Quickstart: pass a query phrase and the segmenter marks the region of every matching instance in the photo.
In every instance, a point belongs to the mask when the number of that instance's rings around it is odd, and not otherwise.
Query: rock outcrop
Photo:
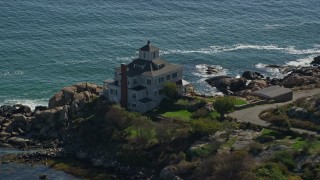
[[[264,77],[261,73],[257,72],[245,71],[242,75],[242,77],[248,80],[256,80],[263,79]]]
[[[32,146],[36,145],[38,140],[39,141],[55,140],[61,138],[64,134],[66,129],[70,123],[71,119],[75,118],[83,114],[87,104],[99,96],[101,87],[90,83],[80,83],[75,85],[63,88],[50,99],[48,108],[43,106],[37,106],[33,112],[30,107],[18,104],[11,106],[5,105],[0,107],[0,145],[10,145],[19,147]]]
[[[320,56],[316,56],[318,57],[315,57],[313,61],[310,63],[313,65],[320,65]]]
[[[206,82],[212,86],[216,87],[218,90],[226,94],[231,94],[236,91],[240,91],[245,89],[247,80],[243,78],[232,78],[228,76],[218,76],[206,80]]]

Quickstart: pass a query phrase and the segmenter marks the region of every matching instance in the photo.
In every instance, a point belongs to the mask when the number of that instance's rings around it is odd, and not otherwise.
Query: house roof
[[[284,94],[292,92],[292,90],[290,89],[278,86],[269,86],[269,87],[261,89],[252,93],[254,95],[261,96],[269,98],[273,98]]]
[[[148,41],[146,45],[138,49],[141,51],[152,52],[159,50],[160,49],[150,44],[150,41]]]
[[[127,76],[130,77],[141,75],[152,77],[159,76],[163,74],[167,74],[168,73],[179,69],[183,67],[180,65],[173,64],[161,59],[155,59],[151,61],[149,60],[140,59],[138,58],[139,59],[134,59],[132,62],[127,65]]]

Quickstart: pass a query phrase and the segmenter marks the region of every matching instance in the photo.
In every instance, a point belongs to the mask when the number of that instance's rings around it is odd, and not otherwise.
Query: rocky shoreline
[[[246,96],[252,92],[267,87],[271,85],[279,85],[287,88],[302,89],[309,89],[313,88],[320,87],[320,56],[316,56],[313,60],[308,67],[297,67],[287,66],[271,65],[265,66],[269,68],[278,69],[285,76],[282,78],[274,78],[266,77],[258,72],[245,71],[239,78],[227,76],[218,76],[207,79],[206,82],[210,85],[217,88],[218,90],[227,95],[231,95]],[[211,74],[214,72],[210,66],[207,71]]]
[[[83,147],[77,135],[82,131],[82,125],[90,122],[86,121],[94,114],[104,114],[110,103],[99,95],[102,87],[91,83],[79,83],[62,89],[51,98],[50,98],[48,107],[38,106],[33,110],[29,107],[24,105],[18,104],[11,106],[5,105],[0,107],[0,147],[26,149],[39,149],[41,150],[33,153],[10,155],[0,157],[0,163],[9,163],[13,162],[34,164],[39,163],[51,165],[58,160],[70,158],[84,163],[84,168],[92,168],[108,170],[112,175],[107,177],[116,178],[120,178],[143,179],[152,177],[157,173],[153,170],[147,170],[143,168],[130,167],[119,163],[113,155],[107,152],[90,150]],[[256,90],[272,85],[280,85],[289,88],[311,88],[320,87],[320,66],[300,67],[295,68],[291,67],[283,67],[275,65],[270,65],[269,68],[281,68],[288,74],[281,79],[265,77],[261,73],[248,71],[244,72],[240,78],[235,78],[227,76],[220,76],[211,78],[206,80],[209,84],[225,94],[242,96],[246,96]],[[320,57],[316,57],[314,64],[320,65]],[[210,66],[208,73],[215,73],[214,69]]]
[[[30,107],[24,105],[18,104],[12,106],[4,105],[0,107],[0,147],[7,148],[15,148],[25,150],[40,150],[34,153],[6,155],[0,158],[0,163],[11,163],[50,164],[49,161],[53,161],[60,160],[64,158],[69,158],[83,162],[86,168],[108,169],[108,173],[115,174],[111,177],[131,177],[140,178],[146,176],[145,169],[125,167],[105,153],[87,151],[78,144],[79,139],[71,136],[77,133],[81,122],[85,116],[94,114],[94,111],[98,111],[107,107],[107,102],[100,94],[102,87],[91,83],[79,83],[62,89],[51,98],[50,98],[48,107],[38,106],[32,111]],[[93,103],[96,107],[91,107]]]

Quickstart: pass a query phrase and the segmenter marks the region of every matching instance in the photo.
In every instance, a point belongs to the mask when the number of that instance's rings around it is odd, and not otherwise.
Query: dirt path
[[[293,93],[293,100],[291,101],[286,102],[282,103],[278,103],[262,105],[255,106],[244,109],[238,110],[228,115],[244,122],[248,122],[259,125],[263,126],[267,126],[270,124],[269,123],[260,119],[259,116],[260,112],[266,109],[272,108],[274,107],[283,105],[288,104],[297,99],[302,97],[306,97],[311,96],[315,94],[320,93],[320,88],[316,88],[316,89],[305,90],[295,91]],[[305,132],[311,134],[316,134],[315,132],[296,128],[290,128],[293,130],[301,133]]]

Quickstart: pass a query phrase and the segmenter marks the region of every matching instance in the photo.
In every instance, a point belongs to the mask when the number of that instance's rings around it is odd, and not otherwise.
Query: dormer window
[[[134,69],[136,69],[143,70],[143,69],[145,65],[134,64]]]

